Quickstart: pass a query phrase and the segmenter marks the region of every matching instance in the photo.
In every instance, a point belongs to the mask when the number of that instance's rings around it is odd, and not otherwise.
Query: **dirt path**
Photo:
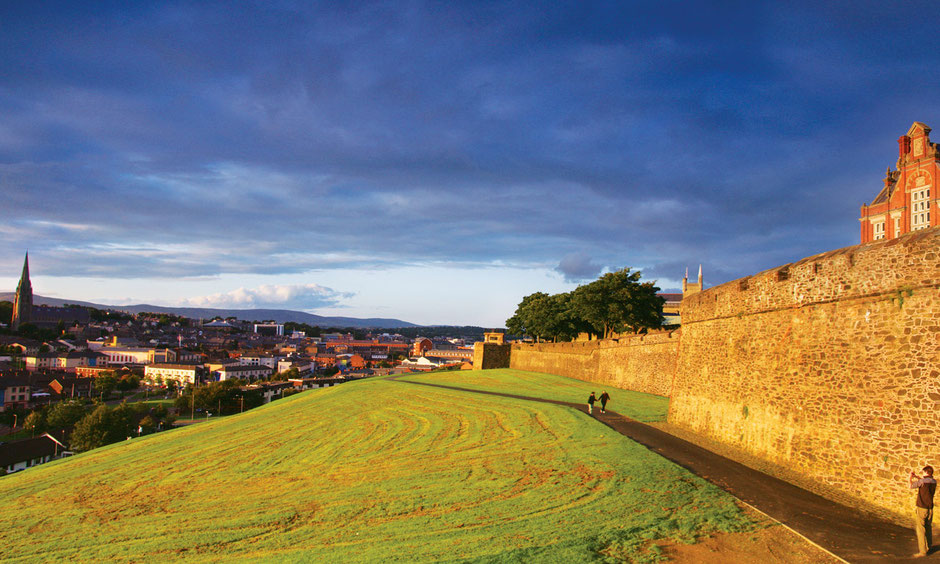
[[[609,410],[601,415],[595,407],[595,417],[604,424],[714,484],[831,553],[848,562],[883,562],[916,560],[910,557],[917,551],[913,530],[862,514],[853,509],[828,500],[791,484],[748,467],[648,425],[636,421]],[[566,406],[586,412],[586,405],[504,393],[484,391],[445,385],[396,379],[400,383],[429,386],[480,394],[500,396]],[[936,547],[927,559],[915,561],[930,561],[936,558]]]

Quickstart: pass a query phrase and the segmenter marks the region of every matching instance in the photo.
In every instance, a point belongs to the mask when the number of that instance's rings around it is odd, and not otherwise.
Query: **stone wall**
[[[670,395],[673,376],[676,364],[679,341],[679,332],[664,332],[608,340],[601,340],[563,343],[513,344],[509,367],[516,369],[556,374],[618,388],[666,396]]]
[[[825,253],[706,290],[682,301],[682,341],[673,383],[669,422],[789,469],[819,485],[821,491],[838,491],[840,499],[858,500],[859,506],[877,506],[906,524],[914,502],[906,486],[908,473],[928,463],[940,468],[940,278],[940,230],[935,228],[881,241]]]
[[[510,344],[501,344],[481,342],[474,343],[473,369],[476,370],[506,368],[510,366]]]

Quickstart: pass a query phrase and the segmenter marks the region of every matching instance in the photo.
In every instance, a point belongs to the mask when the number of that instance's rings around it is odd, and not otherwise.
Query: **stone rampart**
[[[557,374],[612,387],[666,396],[670,395],[672,380],[677,358],[679,339],[679,332],[664,332],[645,335],[634,335],[617,339],[562,343],[513,344],[510,359],[510,367],[516,369]]]
[[[888,240],[832,251],[718,286],[686,298],[681,304],[682,340],[672,388],[669,422],[786,468],[820,486],[820,492],[836,491],[840,500],[857,500],[860,506],[877,507],[906,523],[913,508],[913,496],[906,487],[908,473],[930,463],[940,468],[940,286],[940,230],[935,228]]]
[[[477,342],[474,346],[473,366],[475,370],[506,368],[510,367],[510,345],[493,343]]]

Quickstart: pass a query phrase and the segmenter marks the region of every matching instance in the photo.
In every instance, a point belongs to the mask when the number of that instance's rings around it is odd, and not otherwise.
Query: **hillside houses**
[[[320,379],[335,376],[346,380],[380,371],[386,373],[402,365],[409,370],[424,370],[467,362],[472,358],[472,350],[441,338],[407,339],[399,335],[337,332],[311,336],[288,326],[282,331],[254,332],[254,323],[237,319],[195,320],[164,314],[140,314],[136,316],[117,312],[92,311],[86,319],[75,321],[53,340],[43,341],[15,335],[0,335],[0,410],[10,407],[26,408],[61,398],[92,398],[96,396],[95,379],[113,371],[119,381],[133,374],[143,385],[154,387],[197,385],[207,382],[235,380],[256,384],[271,381]]]

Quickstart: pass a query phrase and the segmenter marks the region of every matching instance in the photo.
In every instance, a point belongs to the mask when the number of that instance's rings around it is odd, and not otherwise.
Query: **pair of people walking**
[[[593,415],[593,410],[594,404],[599,400],[601,403],[601,413],[606,413],[606,405],[610,399],[610,397],[606,391],[602,392],[600,398],[595,397],[595,392],[592,391],[588,399],[588,413]]]

